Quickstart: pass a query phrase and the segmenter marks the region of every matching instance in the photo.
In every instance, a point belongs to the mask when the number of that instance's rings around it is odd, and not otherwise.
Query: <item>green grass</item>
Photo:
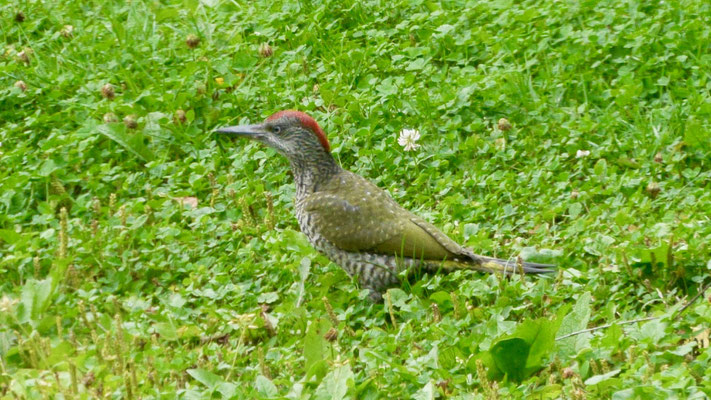
[[[708,292],[677,316],[678,309],[707,282],[711,263],[711,5],[706,1],[381,1],[234,1],[28,2],[11,0],[0,5],[0,369],[0,398],[274,398],[306,399],[357,398],[706,398],[711,396],[711,352],[708,345],[711,305]],[[316,253],[299,232],[293,213],[293,183],[284,158],[253,143],[218,141],[212,130],[221,125],[257,121],[285,107],[311,113],[328,133],[336,159],[345,167],[371,179],[401,203],[481,254],[556,262],[561,272],[552,279],[487,276],[472,272],[420,276],[390,293],[390,304],[369,304],[366,294],[340,268]],[[396,142],[403,128],[419,128],[421,148],[407,153]],[[611,327],[554,342],[567,332],[651,316],[659,319]],[[112,100],[101,95],[107,82],[115,88]],[[500,117],[511,121],[512,130],[497,129]],[[259,56],[265,42],[274,49],[270,57]],[[130,115],[138,125],[133,129],[119,122]],[[185,43],[190,34],[201,40],[193,49]],[[337,336],[332,342],[323,337],[333,327]],[[185,203],[185,197],[197,198],[197,208]]]

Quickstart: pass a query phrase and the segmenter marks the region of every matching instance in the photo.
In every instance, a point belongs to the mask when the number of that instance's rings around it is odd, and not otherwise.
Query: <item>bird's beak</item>
[[[244,125],[228,127],[220,128],[216,130],[216,132],[236,137],[246,137],[252,139],[258,140],[262,139],[267,135],[267,131],[262,124],[258,124],[254,125]]]

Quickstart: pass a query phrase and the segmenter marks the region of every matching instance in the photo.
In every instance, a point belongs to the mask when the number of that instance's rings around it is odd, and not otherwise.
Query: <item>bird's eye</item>
[[[281,132],[281,127],[277,126],[273,126],[272,129],[273,132],[278,134],[279,133]]]

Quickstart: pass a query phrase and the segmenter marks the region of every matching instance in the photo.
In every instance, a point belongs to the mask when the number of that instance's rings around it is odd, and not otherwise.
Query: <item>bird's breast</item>
[[[295,208],[295,212],[300,229],[308,239],[311,244],[318,249],[321,250],[323,242],[325,239],[319,232],[314,222],[314,219],[311,214],[306,211],[301,204],[297,203]]]

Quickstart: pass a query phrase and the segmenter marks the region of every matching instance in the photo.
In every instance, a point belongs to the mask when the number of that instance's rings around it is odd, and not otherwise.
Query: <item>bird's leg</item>
[[[367,288],[369,289],[369,295],[368,297],[372,303],[381,303],[383,300],[383,296],[382,292],[376,290],[371,288]]]

